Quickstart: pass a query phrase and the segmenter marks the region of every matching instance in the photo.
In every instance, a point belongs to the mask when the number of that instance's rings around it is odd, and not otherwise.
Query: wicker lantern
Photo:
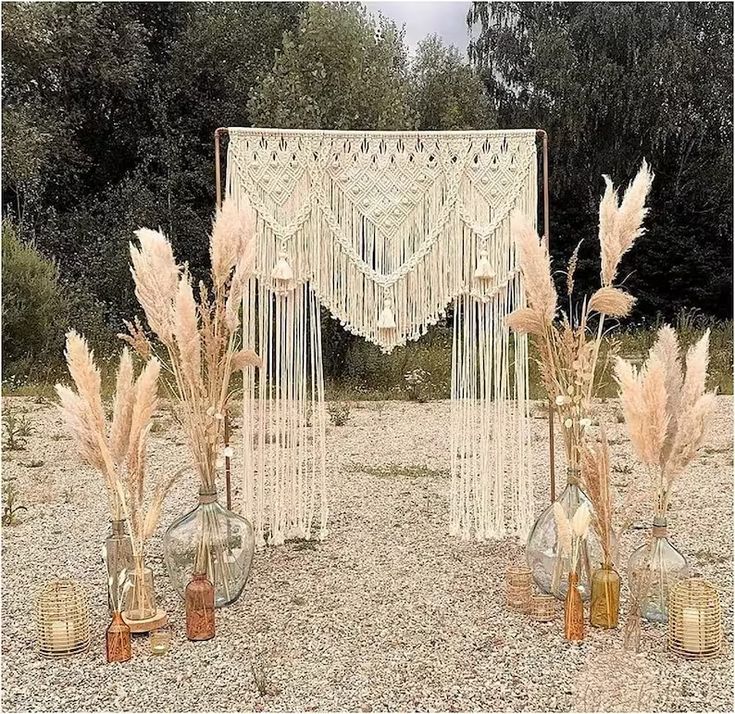
[[[62,657],[80,653],[86,651],[90,644],[89,613],[87,596],[83,587],[78,583],[69,579],[59,579],[47,583],[39,594],[36,607],[36,622],[39,654],[46,657]]]
[[[506,573],[506,604],[509,609],[519,612],[526,613],[529,611],[531,605],[532,589],[532,571],[525,566],[510,566]]]
[[[529,614],[532,619],[539,622],[548,622],[555,619],[559,609],[557,600],[553,595],[541,594],[532,595]]]
[[[669,596],[668,639],[668,647],[672,652],[691,659],[707,659],[720,655],[722,647],[722,622],[719,592],[711,583],[699,578],[682,579],[672,587]]]

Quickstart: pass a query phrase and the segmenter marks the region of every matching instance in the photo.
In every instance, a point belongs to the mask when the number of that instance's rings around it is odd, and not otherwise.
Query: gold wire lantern
[[[84,652],[88,649],[90,642],[89,611],[87,595],[82,585],[70,579],[59,579],[47,583],[42,589],[38,597],[36,607],[36,622],[39,653],[43,656],[55,658],[68,656]]]
[[[556,618],[558,611],[558,601],[553,595],[543,594],[537,594],[532,596],[529,614],[532,619],[539,622],[549,622]]]
[[[722,649],[722,621],[719,591],[711,583],[699,578],[690,578],[678,581],[671,589],[669,597],[668,632],[668,647],[672,652],[691,659],[706,659],[718,656]]]
[[[509,609],[519,612],[526,613],[530,610],[532,594],[532,573],[531,569],[524,566],[510,566],[506,572],[506,604]]]

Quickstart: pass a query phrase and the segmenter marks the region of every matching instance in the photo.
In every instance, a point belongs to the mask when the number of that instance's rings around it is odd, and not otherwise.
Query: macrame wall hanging
[[[422,335],[452,308],[454,329],[450,450],[451,456],[450,531],[465,538],[499,537],[508,532],[525,533],[532,520],[532,487],[529,457],[527,338],[510,334],[502,318],[523,302],[523,290],[509,227],[511,211],[518,210],[535,220],[537,201],[535,130],[406,133],[313,131],[230,128],[226,191],[237,203],[248,199],[257,217],[257,267],[245,300],[245,340],[264,357],[263,370],[245,375],[243,508],[263,540],[277,545],[292,537],[325,537],[328,521],[326,431],[319,307],[323,304],[348,330],[378,345],[385,353]]]

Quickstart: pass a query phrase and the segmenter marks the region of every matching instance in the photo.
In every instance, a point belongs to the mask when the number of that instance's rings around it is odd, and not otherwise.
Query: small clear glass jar
[[[689,576],[689,569],[686,559],[669,541],[666,516],[656,515],[653,524],[651,542],[639,547],[631,554],[628,565],[628,574],[631,590],[634,594],[640,589],[640,612],[642,617],[650,622],[666,623],[668,619],[668,607],[669,591],[678,580]]]

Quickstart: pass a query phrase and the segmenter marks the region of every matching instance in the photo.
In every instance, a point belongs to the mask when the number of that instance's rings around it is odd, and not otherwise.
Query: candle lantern
[[[668,648],[677,654],[691,659],[706,659],[720,655],[722,647],[722,622],[719,592],[711,583],[699,578],[691,578],[678,581],[671,589],[669,599]]]
[[[512,566],[507,569],[506,576],[506,604],[508,608],[518,612],[526,613],[530,610],[532,593],[532,573],[531,569],[525,566]]]
[[[554,620],[557,616],[559,609],[557,600],[553,595],[541,594],[532,595],[530,611],[529,612],[531,619],[540,622],[548,622]]]
[[[38,597],[36,607],[36,620],[38,649],[41,655],[47,657],[62,657],[81,653],[87,650],[90,644],[89,611],[87,595],[82,585],[69,579],[59,579],[47,583],[42,589]]]

